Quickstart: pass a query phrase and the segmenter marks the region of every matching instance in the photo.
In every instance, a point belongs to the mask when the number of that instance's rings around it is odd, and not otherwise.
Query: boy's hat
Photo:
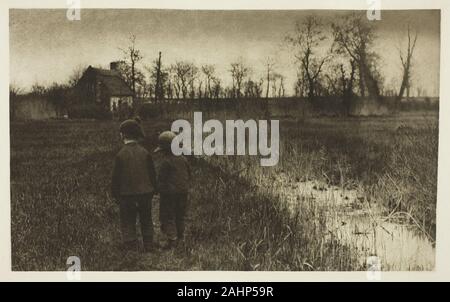
[[[172,141],[176,136],[176,135],[174,132],[170,131],[165,131],[161,133],[158,138],[158,145],[159,145],[154,151],[154,152],[158,152],[165,149],[170,149]]]
[[[126,120],[120,124],[120,132],[122,133],[129,138],[132,138],[137,139],[141,137],[142,133],[140,126],[135,120],[129,119],[130,120]]]

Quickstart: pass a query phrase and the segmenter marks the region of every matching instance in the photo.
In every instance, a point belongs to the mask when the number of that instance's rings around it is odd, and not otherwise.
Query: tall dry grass
[[[11,123],[11,212],[12,264],[13,270],[65,270],[67,256],[77,255],[81,258],[83,270],[351,270],[362,269],[352,246],[343,244],[328,228],[326,221],[333,209],[306,196],[298,196],[299,201],[295,207],[283,202],[283,193],[266,181],[275,182],[281,173],[294,183],[300,180],[317,180],[347,188],[364,188],[366,201],[383,205],[391,219],[402,219],[433,238],[435,232],[437,146],[436,116],[413,116],[386,118],[319,118],[281,121],[281,152],[279,165],[273,168],[260,168],[258,157],[229,157],[192,159],[194,175],[190,195],[187,246],[181,250],[166,251],[158,250],[153,255],[128,257],[121,252],[117,207],[109,197],[109,185],[113,156],[120,146],[116,122],[83,121]],[[157,131],[169,128],[170,119],[145,122],[146,133],[150,136],[149,146],[154,148]],[[155,198],[155,211],[158,205]]]
[[[313,216],[318,217],[325,215],[324,209],[312,203],[309,212],[300,212],[295,216],[290,215],[290,210],[273,196],[256,191],[249,182],[238,177],[231,176],[201,160],[193,162],[194,174],[190,197],[190,206],[188,220],[187,246],[183,250],[165,251],[160,250],[149,256],[125,256],[120,249],[120,242],[118,209],[108,195],[109,181],[114,153],[121,146],[116,133],[118,125],[107,122],[49,122],[12,124],[11,191],[12,270],[65,270],[67,256],[80,256],[83,270],[350,270],[356,267],[351,251],[334,240],[325,240],[321,237],[323,225],[319,223],[310,223]],[[160,129],[166,127],[167,122],[146,124],[147,133],[153,138]]]

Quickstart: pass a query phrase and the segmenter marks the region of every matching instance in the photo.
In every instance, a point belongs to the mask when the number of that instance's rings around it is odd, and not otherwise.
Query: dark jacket
[[[116,156],[114,166],[112,180],[112,194],[114,198],[118,198],[121,196],[146,194],[157,191],[156,175],[153,160],[149,152],[136,142],[132,142],[123,146],[122,148]]]
[[[161,164],[159,168],[158,179],[158,188],[161,193],[187,193],[189,186],[189,181],[191,174],[190,167],[186,157],[182,156],[176,156],[168,152],[163,152]]]

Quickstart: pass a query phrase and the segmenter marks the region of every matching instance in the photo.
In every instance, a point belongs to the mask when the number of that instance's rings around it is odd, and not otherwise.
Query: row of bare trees
[[[294,86],[295,96],[314,98],[318,96],[340,95],[345,99],[349,99],[356,95],[377,100],[381,95],[393,94],[383,87],[384,80],[379,70],[380,58],[374,50],[374,44],[376,40],[374,26],[365,18],[365,14],[353,13],[326,23],[312,14],[296,24],[293,31],[285,37],[285,45],[290,47],[297,66],[297,78]],[[268,57],[262,64],[263,74],[255,79],[253,70],[240,58],[230,64],[228,70],[231,84],[226,86],[219,76],[215,65],[207,64],[198,67],[192,62],[181,60],[171,64],[164,64],[162,52],[150,65],[143,64],[144,57],[136,45],[136,36],[132,35],[126,48],[121,48],[122,58],[116,65],[123,78],[137,97],[153,99],[157,102],[164,99],[183,99],[202,98],[207,99],[230,98],[257,98],[284,97],[286,93],[285,76],[278,71],[275,57]],[[413,56],[418,36],[408,25],[406,34],[407,44],[404,49],[398,48],[401,67],[401,85],[394,94],[399,101],[405,93],[409,96],[412,74]],[[82,74],[82,69],[76,68],[66,86],[74,86]],[[41,94],[45,92],[45,87],[37,84],[32,87],[32,93]]]
[[[131,35],[129,48],[122,49],[123,55],[122,60],[117,62],[120,73],[133,92],[139,97],[146,98],[151,97],[157,102],[163,99],[181,99],[204,98],[214,99],[223,98],[237,98],[248,97],[257,98],[262,97],[264,89],[266,98],[276,96],[281,97],[285,96],[285,77],[274,69],[275,64],[273,59],[267,58],[267,65],[267,78],[262,77],[257,80],[251,79],[252,69],[244,63],[243,59],[239,58],[230,64],[229,71],[231,79],[231,87],[226,87],[216,73],[216,66],[212,64],[207,64],[197,67],[194,63],[187,61],[178,61],[169,65],[163,65],[161,52],[156,60],[149,66],[144,66],[143,70],[147,71],[148,77],[145,77],[144,73],[138,66],[143,58],[136,46],[136,37]]]
[[[297,79],[295,83],[295,95],[312,99],[317,96],[338,95],[348,99],[355,95],[377,99],[383,94],[387,94],[383,87],[384,79],[378,68],[381,59],[373,49],[376,38],[373,24],[365,18],[364,14],[352,13],[327,24],[312,14],[296,24],[293,32],[286,36],[285,43],[291,47],[297,66]],[[185,99],[190,98],[232,98],[253,97],[257,98],[282,97],[286,95],[285,77],[276,70],[276,60],[268,57],[264,63],[265,74],[256,80],[251,78],[252,68],[246,65],[241,57],[230,64],[229,71],[231,79],[231,87],[225,87],[217,75],[215,66],[209,64],[198,67],[192,62],[179,61],[167,66],[162,66],[161,53],[151,66],[145,67],[150,75],[147,82],[144,75],[136,66],[142,58],[135,45],[136,38],[132,35],[129,48],[123,50],[125,63],[122,72],[124,78],[137,95],[143,97],[152,97],[156,100],[167,98]],[[411,73],[413,55],[417,40],[417,32],[413,34],[411,29],[408,25],[406,50],[399,49],[399,54],[402,65],[402,79],[396,98],[401,99],[406,91],[408,93],[411,86]]]
[[[374,50],[375,34],[373,25],[361,14],[354,13],[336,20],[326,25],[318,18],[312,15],[307,17],[304,21],[296,24],[294,33],[287,36],[286,40],[293,49],[298,68],[295,95],[312,97],[323,95],[341,95],[345,99],[350,98],[354,95],[367,96],[376,100],[383,94],[383,78],[377,67],[380,66],[380,58]],[[395,95],[398,100],[402,98],[405,92],[411,85],[411,72],[413,55],[418,36],[417,31],[413,34],[409,25],[407,31],[407,41],[406,52],[399,48],[399,54],[402,65],[402,83]],[[331,35],[326,34],[327,28]]]

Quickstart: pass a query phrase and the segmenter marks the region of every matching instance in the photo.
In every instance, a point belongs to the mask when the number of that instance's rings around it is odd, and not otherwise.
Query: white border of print
[[[368,281],[366,272],[245,272],[202,271],[204,272],[82,272],[82,281],[257,281]],[[10,157],[9,134],[9,110],[8,106],[9,88],[9,68],[3,68],[0,72],[0,91],[1,95],[0,110],[1,116],[0,139],[3,143],[0,148],[1,163],[0,176],[1,181],[0,188],[1,196],[0,211],[0,281],[68,281],[66,272],[11,272],[10,203],[9,161]],[[440,135],[439,152],[437,218],[436,269],[431,272],[382,272],[381,281],[450,281],[450,237],[445,231],[450,229],[450,158],[450,119],[440,118],[439,131]],[[263,4],[258,0],[241,0],[237,1],[201,0],[126,0],[81,0],[81,8],[155,8],[178,9],[302,9],[354,9],[367,10],[368,5],[366,0],[353,0],[339,1],[332,0],[312,1],[280,0],[266,0]],[[450,116],[450,85],[445,85],[450,79],[450,60],[445,54],[450,53],[450,1],[442,0],[382,0],[381,5],[382,9],[441,9],[441,54],[440,117]],[[0,2],[0,29],[1,45],[9,45],[8,12],[10,8],[67,8],[67,0],[8,0]],[[0,66],[9,66],[9,47],[1,47],[0,52]]]

